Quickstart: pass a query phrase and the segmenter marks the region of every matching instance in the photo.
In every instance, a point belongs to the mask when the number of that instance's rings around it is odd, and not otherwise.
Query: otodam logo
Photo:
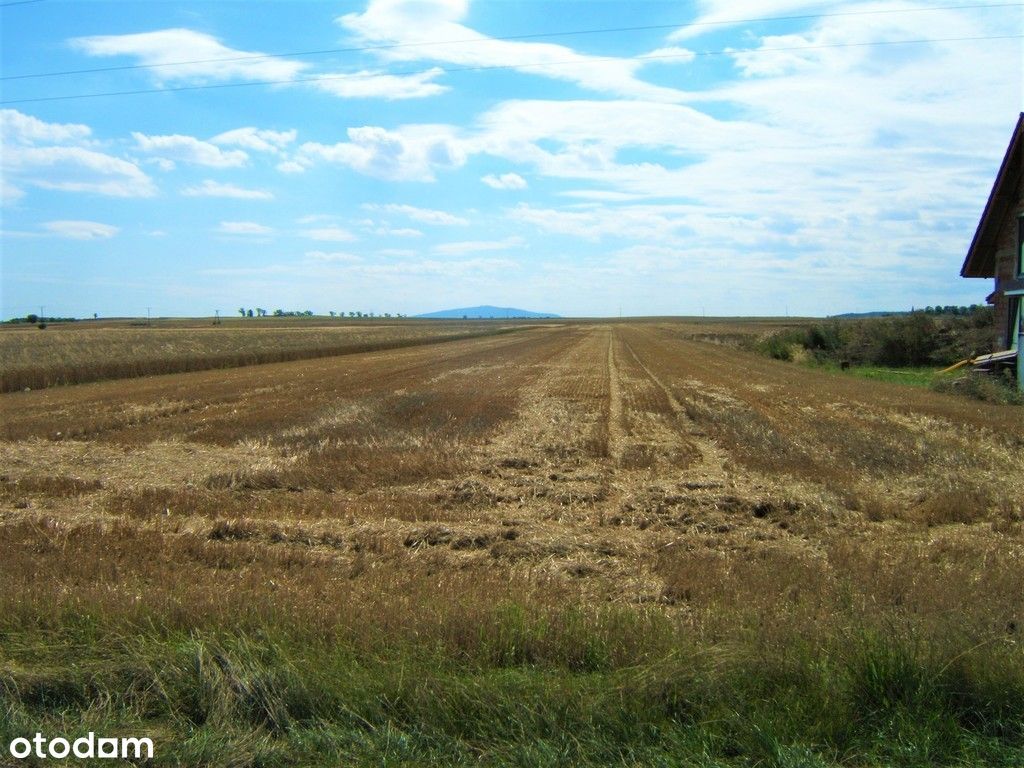
[[[82,759],[153,759],[154,749],[152,740],[148,738],[122,737],[123,738],[98,737],[92,732],[73,740],[60,737],[49,739],[42,734],[37,732],[32,739],[21,737],[13,739],[8,746],[9,755],[18,761],[32,757],[61,759],[71,757]]]

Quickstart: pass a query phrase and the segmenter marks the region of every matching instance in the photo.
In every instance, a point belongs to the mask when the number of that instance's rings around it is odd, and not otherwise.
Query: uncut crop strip
[[[99,381],[230,368],[397,349],[514,332],[522,327],[488,325],[474,327],[397,326],[350,329],[235,329],[222,331],[173,329],[146,332],[133,329],[109,329],[98,331],[71,329],[51,329],[46,337],[24,330],[0,333],[0,350],[6,362],[0,380],[0,393]]]

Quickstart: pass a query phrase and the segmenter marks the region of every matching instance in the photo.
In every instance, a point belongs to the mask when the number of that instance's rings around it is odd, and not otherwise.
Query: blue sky
[[[49,315],[209,315],[244,307],[414,313],[484,303],[580,316],[665,314],[808,315],[982,301],[991,285],[957,275],[1022,103],[1022,5],[887,2],[832,3],[791,0],[700,0],[696,2],[469,2],[465,0],[368,0],[364,2],[64,2],[45,0],[2,7],[3,318],[45,309]]]

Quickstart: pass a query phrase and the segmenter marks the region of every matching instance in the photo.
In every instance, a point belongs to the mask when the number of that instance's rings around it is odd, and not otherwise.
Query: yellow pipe
[[[973,362],[973,357],[965,360],[960,361],[949,367],[938,372],[939,375],[954,371],[961,367],[969,364]]]

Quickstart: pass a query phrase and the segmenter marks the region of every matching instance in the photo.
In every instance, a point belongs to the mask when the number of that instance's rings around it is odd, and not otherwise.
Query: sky
[[[597,1],[365,0],[361,2],[72,2],[1,2],[2,263],[0,317],[39,312],[49,316],[207,316],[245,308],[413,314],[486,303],[575,316],[827,314],[983,302],[992,282],[959,278],[959,271],[1024,100],[1024,7],[1021,3],[817,2],[798,0]]]

